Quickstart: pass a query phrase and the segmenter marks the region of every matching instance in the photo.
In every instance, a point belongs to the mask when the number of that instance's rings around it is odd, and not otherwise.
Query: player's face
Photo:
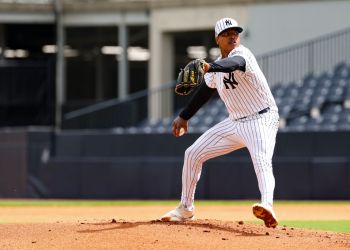
[[[228,29],[220,33],[220,34],[216,39],[216,43],[217,43],[221,51],[223,57],[227,57],[227,56],[232,50],[240,45],[240,41],[239,32],[234,29]]]

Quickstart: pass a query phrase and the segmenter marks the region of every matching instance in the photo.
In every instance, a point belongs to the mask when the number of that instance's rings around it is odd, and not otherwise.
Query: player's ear
[[[219,45],[219,36],[218,36],[216,37],[215,38],[216,44]]]

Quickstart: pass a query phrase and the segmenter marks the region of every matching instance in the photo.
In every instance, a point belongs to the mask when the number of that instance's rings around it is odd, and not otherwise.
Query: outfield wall
[[[178,199],[181,191],[181,171],[184,151],[199,135],[193,133],[177,139],[170,134],[138,135],[123,135],[113,134],[107,131],[81,131],[59,132],[31,130],[0,132],[0,197],[7,197],[89,198],[120,199]],[[350,132],[335,132],[331,133],[315,132],[313,133],[279,133],[273,162],[276,181],[275,199],[350,199]],[[257,183],[252,164],[247,150],[244,149],[205,163],[195,197],[202,199],[255,199],[259,197]]]

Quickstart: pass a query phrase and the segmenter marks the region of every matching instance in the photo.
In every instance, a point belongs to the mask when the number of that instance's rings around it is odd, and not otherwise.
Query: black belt
[[[263,114],[269,111],[270,109],[270,107],[268,107],[264,109],[257,112],[257,114]],[[247,116],[236,119],[237,120],[239,120],[247,118],[256,115],[254,114]]]
[[[258,112],[258,114],[262,114],[267,112],[271,109],[268,107]]]

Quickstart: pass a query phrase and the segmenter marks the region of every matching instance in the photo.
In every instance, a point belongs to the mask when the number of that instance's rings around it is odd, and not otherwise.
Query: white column
[[[122,52],[118,57],[118,98],[123,99],[121,98],[125,98],[128,94],[129,92],[129,88],[128,65],[128,55],[127,51],[128,45],[128,34],[127,27],[125,21],[125,17],[123,16],[121,21],[118,27],[119,27],[119,44],[122,48]]]
[[[60,128],[62,121],[62,106],[65,101],[66,97],[65,88],[65,61],[64,54],[65,36],[65,32],[62,20],[62,5],[61,0],[55,0],[55,8],[56,30],[56,43],[57,47],[56,62],[56,97],[55,122],[56,128]]]
[[[173,72],[174,58],[174,51],[173,38],[170,33],[166,33],[151,27],[150,42],[151,49],[151,53],[149,73],[149,89],[155,89],[159,88],[164,84],[169,83],[174,80]],[[161,91],[153,92],[149,97],[148,103],[149,115],[149,119],[153,120],[157,120],[162,118],[171,116],[173,111],[173,90],[163,90]]]

